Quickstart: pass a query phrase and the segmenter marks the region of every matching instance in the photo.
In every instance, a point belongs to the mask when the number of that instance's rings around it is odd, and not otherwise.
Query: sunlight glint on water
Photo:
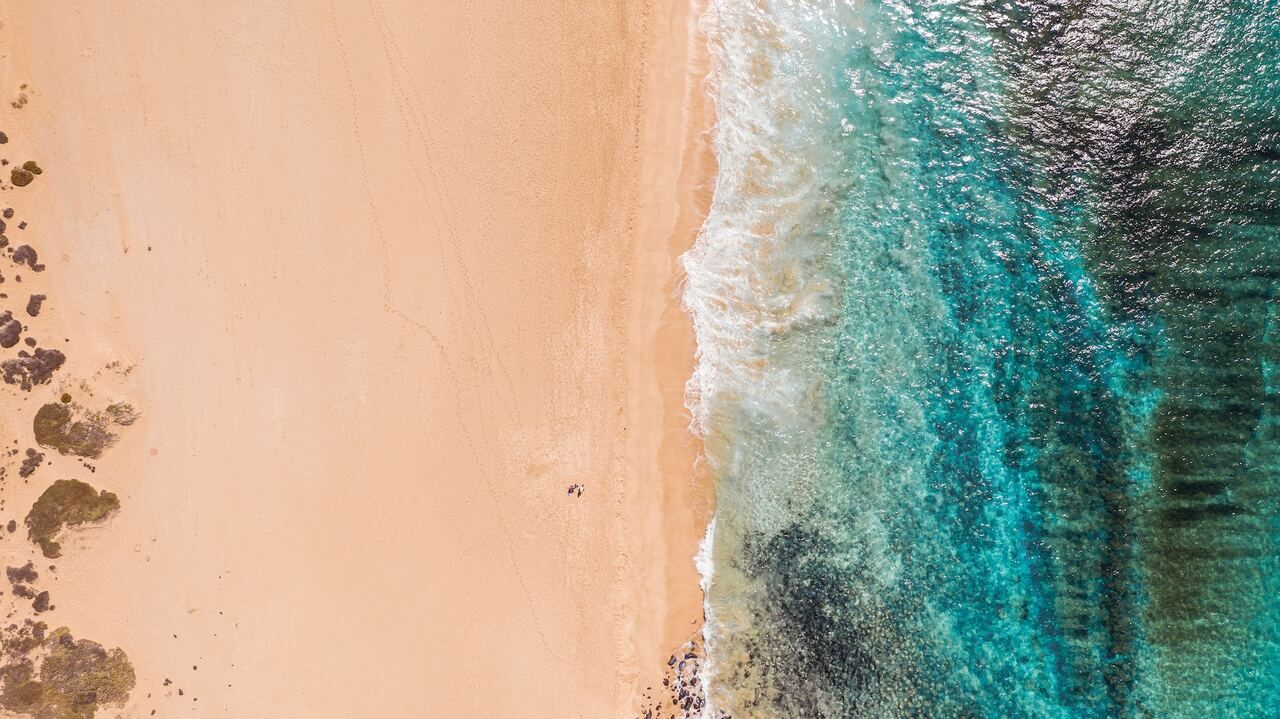
[[[720,171],[710,218],[688,257],[686,302],[694,315],[701,357],[689,396],[718,480],[718,511],[706,558],[710,703],[734,717],[1268,717],[1278,704],[1277,545],[1275,296],[1280,260],[1275,228],[1280,197],[1280,6],[1272,2],[799,2],[724,0],[705,17],[715,56]]]

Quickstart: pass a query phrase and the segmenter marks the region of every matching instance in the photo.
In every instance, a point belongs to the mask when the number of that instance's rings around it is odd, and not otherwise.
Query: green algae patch
[[[141,414],[132,406],[124,401],[111,404],[101,411],[87,411],[80,405],[71,401],[71,395],[64,393],[58,402],[47,403],[38,410],[33,422],[33,430],[36,441],[42,446],[55,449],[62,454],[96,459],[116,441],[117,435],[108,428],[114,426],[127,426],[134,423]]]
[[[42,174],[42,168],[34,161],[25,161],[21,167],[15,166],[11,171],[11,180],[12,184],[18,187],[23,187],[31,183],[34,179],[36,175]]]
[[[30,540],[39,545],[46,558],[57,558],[61,556],[61,544],[53,540],[63,528],[100,522],[121,507],[117,495],[104,490],[99,492],[89,485],[78,480],[57,480],[36,500],[25,520]]]
[[[106,429],[111,420],[110,415],[92,414],[78,420],[74,419],[73,409],[68,405],[57,403],[47,403],[39,409],[33,421],[34,438],[40,445],[57,450],[60,454],[96,458],[115,441],[116,435]]]
[[[45,623],[28,621],[24,626],[10,625],[4,632],[5,657],[0,672],[0,707],[10,712],[39,719],[92,719],[103,706],[124,704],[136,685],[136,674],[125,653],[119,648],[108,650],[99,643],[83,639],[76,641],[65,626],[48,633]]]
[[[23,187],[31,183],[35,177],[34,173],[21,168],[16,167],[11,170],[11,181],[14,186]]]

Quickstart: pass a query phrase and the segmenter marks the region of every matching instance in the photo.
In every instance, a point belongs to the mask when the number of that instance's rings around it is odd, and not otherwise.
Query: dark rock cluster
[[[45,269],[45,265],[38,262],[38,256],[36,250],[29,245],[24,244],[14,249],[11,258],[17,265],[26,265],[35,272],[41,272]]]
[[[92,719],[110,705],[124,705],[136,683],[135,671],[122,649],[108,649],[93,641],[74,638],[66,627],[51,630],[47,624],[29,619],[0,628],[0,715],[53,719]],[[75,479],[61,479],[47,487],[24,518],[28,537],[46,557],[59,557],[63,548],[55,539],[69,528],[104,521],[121,507],[117,496]],[[113,404],[99,411],[87,411],[64,392],[61,404],[44,404],[31,424],[36,443],[79,458],[96,458],[116,437],[107,428],[132,424],[139,413],[126,403]],[[0,355],[0,378],[26,392],[51,381],[53,375],[67,363],[63,351],[43,348],[17,315],[22,305],[0,310],[0,350],[18,350]],[[42,273],[45,269],[34,246],[11,240],[6,231],[25,231],[29,223],[16,216],[12,206],[0,210],[0,256],[8,256],[16,273],[0,281],[22,282],[24,272]],[[49,592],[36,585],[42,573],[30,562],[4,570],[12,596],[31,605],[28,612],[45,616],[55,609]],[[37,162],[31,160],[11,166],[7,190],[28,185],[44,172]],[[46,453],[28,447],[17,473],[25,480],[46,462]],[[40,318],[47,295],[30,293],[24,307],[27,317]],[[0,469],[0,480],[20,454],[16,438],[13,447],[1,453],[8,459]],[[15,535],[19,522],[10,519],[0,530]],[[16,108],[27,102],[25,93],[12,105]],[[13,606],[8,614],[11,619],[19,609]],[[0,293],[0,300],[9,301],[8,293]],[[9,139],[0,131],[0,145]],[[9,166],[9,161],[0,157],[0,166]]]
[[[6,567],[6,576],[10,584],[12,594],[22,599],[31,600],[32,607],[37,615],[54,609],[49,592],[40,590],[32,585],[40,576],[31,561],[20,567]]]
[[[49,381],[53,373],[62,367],[66,359],[65,355],[59,350],[37,348],[38,342],[34,337],[26,336],[25,343],[32,351],[20,350],[16,357],[0,360],[0,375],[6,384],[17,385],[25,391]],[[10,238],[3,233],[12,227],[5,221],[13,219],[15,214],[12,207],[5,207],[0,213],[0,248],[16,266],[39,273],[45,270],[45,265],[40,263],[38,251],[30,244],[11,245]],[[14,315],[14,309],[0,311],[0,349],[11,349],[23,340],[22,335],[27,329]],[[12,183],[18,187],[28,184],[35,175],[41,174],[42,170],[35,161],[27,161],[19,167],[14,167],[11,174]],[[33,318],[38,317],[47,296],[43,294],[30,294],[25,308],[27,315]],[[17,226],[19,230],[26,229],[27,223],[21,220]],[[23,277],[19,274],[10,279],[21,282]],[[8,295],[0,292],[0,299],[8,299]],[[5,282],[5,277],[0,274],[0,283]]]
[[[19,472],[19,477],[26,478],[32,475],[36,470],[45,460],[45,454],[38,451],[33,448],[26,449],[26,456],[21,465]]]
[[[700,675],[705,657],[703,648],[696,638],[686,643],[680,650],[670,656],[660,685],[646,687],[642,695],[643,703],[634,719],[712,719],[704,716],[705,702],[702,680]],[[731,719],[729,715],[717,714],[714,719]]]
[[[0,347],[7,349],[15,346],[18,342],[23,328],[21,322],[14,318],[11,311],[6,310],[0,314]]]
[[[55,372],[62,367],[66,360],[65,354],[55,349],[36,348],[33,352],[19,351],[18,357],[0,362],[0,374],[6,384],[17,385],[24,391],[30,391],[34,386],[47,383]]]

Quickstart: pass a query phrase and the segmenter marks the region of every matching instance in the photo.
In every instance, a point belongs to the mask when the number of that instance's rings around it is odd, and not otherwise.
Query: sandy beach
[[[367,717],[634,717],[675,651],[698,632],[703,609],[693,560],[712,506],[682,395],[695,356],[692,332],[678,302],[677,256],[690,245],[705,210],[714,164],[706,143],[705,49],[693,30],[700,9],[679,0],[595,2],[553,8],[543,3],[349,2],[110,3],[2,3],[5,158],[38,161],[44,170],[30,185],[0,194],[28,224],[21,238],[39,249],[45,271],[8,287],[16,311],[32,291],[48,297],[27,331],[66,353],[66,365],[30,392],[4,386],[3,428],[26,449],[36,408],[67,393],[90,409],[126,402],[141,414],[91,463],[54,454],[26,480],[16,477],[22,452],[7,458],[1,521],[18,520],[54,479],[76,478],[118,495],[121,509],[102,525],[67,532],[53,572],[21,533],[0,542],[8,566],[35,559],[56,607],[40,619],[127,653],[137,677],[128,702],[98,716]]]

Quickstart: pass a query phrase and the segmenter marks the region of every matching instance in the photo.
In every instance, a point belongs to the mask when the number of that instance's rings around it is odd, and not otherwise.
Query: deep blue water
[[[1280,2],[1011,1],[997,2],[721,0],[710,15],[717,55],[720,176],[705,233],[688,259],[689,289],[702,355],[693,399],[719,483],[717,517],[707,558],[711,702],[736,717],[1280,717],[1280,355],[1276,325],[1280,248]]]

